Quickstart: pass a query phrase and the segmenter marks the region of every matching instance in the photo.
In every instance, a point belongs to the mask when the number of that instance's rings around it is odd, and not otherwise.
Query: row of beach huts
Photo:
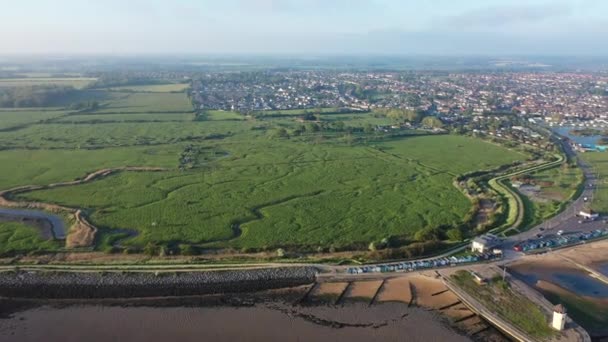
[[[463,256],[458,257],[454,256],[448,257],[441,257],[425,260],[404,262],[370,265],[355,267],[351,267],[346,270],[348,274],[382,273],[391,272],[408,272],[460,265],[465,264],[479,262],[494,260],[502,258],[502,254],[499,250],[498,251],[490,252]]]
[[[515,245],[514,250],[526,253],[535,252],[541,250],[566,247],[573,244],[584,243],[591,240],[608,237],[608,229],[597,229],[593,231],[573,233],[574,234],[560,235],[555,237],[531,240]]]

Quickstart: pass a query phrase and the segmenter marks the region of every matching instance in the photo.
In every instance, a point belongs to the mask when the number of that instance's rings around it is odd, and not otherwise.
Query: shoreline
[[[93,272],[80,273],[55,271],[51,272],[31,272],[27,271],[7,272],[0,273],[0,296],[14,298],[69,299],[134,298],[183,296],[228,293],[242,293],[299,286],[313,283],[316,279],[317,269],[310,267],[277,267],[263,269],[190,272],[161,273]]]

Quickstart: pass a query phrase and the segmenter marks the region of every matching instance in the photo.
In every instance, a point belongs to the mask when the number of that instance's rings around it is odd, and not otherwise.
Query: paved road
[[[57,239],[65,239],[65,233],[66,229],[62,219],[58,216],[50,214],[46,212],[37,210],[24,210],[4,208],[0,208],[0,216],[14,216],[31,218],[38,219],[46,219],[51,223],[53,236]]]
[[[584,179],[585,187],[580,196],[571,203],[564,211],[550,219],[532,228],[527,231],[510,237],[506,240],[504,246],[505,252],[505,259],[510,260],[517,258],[522,253],[517,253],[513,251],[512,247],[518,243],[527,240],[537,238],[538,234],[548,237],[555,236],[560,229],[566,234],[592,230],[600,228],[605,228],[608,226],[602,218],[594,221],[584,221],[580,224],[581,218],[576,216],[580,211],[586,208],[593,201],[593,195],[597,181],[597,177],[590,166],[579,158],[577,158],[577,162],[583,173]],[[568,143],[563,142],[564,150],[568,157],[576,157],[576,153]],[[587,201],[583,200],[587,197]]]

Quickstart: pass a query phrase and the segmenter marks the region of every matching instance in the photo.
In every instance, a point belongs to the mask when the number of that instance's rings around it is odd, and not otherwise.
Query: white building
[[[496,236],[490,233],[477,237],[472,241],[471,246],[471,252],[485,253],[500,245],[502,241]]]
[[[599,218],[599,214],[594,212],[591,210],[582,210],[579,212],[579,216],[585,218],[585,219],[594,220],[598,218]]]
[[[552,326],[555,330],[561,331],[564,330],[567,317],[566,309],[560,304],[554,307],[553,315]]]

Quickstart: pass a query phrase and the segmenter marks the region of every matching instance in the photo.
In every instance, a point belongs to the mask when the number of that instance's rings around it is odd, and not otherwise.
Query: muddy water
[[[530,285],[534,287],[539,280],[548,281],[574,293],[585,296],[600,298],[608,298],[608,285],[596,279],[591,277],[585,272],[581,270],[570,268],[552,268],[535,265],[523,266],[513,269],[513,273]]]
[[[592,267],[601,273],[606,276],[608,276],[608,262],[601,262],[593,265],[592,266]]]
[[[519,264],[510,269],[511,273],[544,294],[547,298],[555,304],[564,304],[569,311],[569,315],[591,335],[594,341],[608,341],[608,285],[590,276],[584,271],[569,266],[545,265],[541,262]]]
[[[278,303],[266,303],[248,307],[129,307],[94,305],[83,305],[60,307],[43,306],[15,313],[4,319],[0,319],[0,341],[60,341],[64,342],[77,341],[99,342],[104,341],[198,341],[404,341],[469,341],[469,339],[454,332],[435,313],[421,309],[409,308],[405,304],[389,303],[370,306],[363,304],[350,304],[343,306],[295,306]]]

